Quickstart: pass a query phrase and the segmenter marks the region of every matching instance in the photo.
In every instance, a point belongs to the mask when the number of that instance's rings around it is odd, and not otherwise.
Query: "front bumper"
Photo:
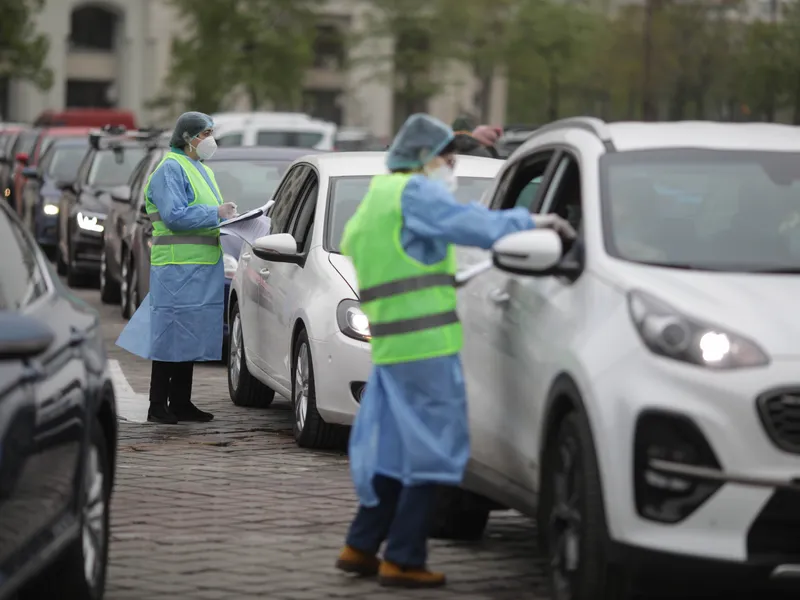
[[[767,367],[727,372],[716,372],[653,356],[637,345],[629,346],[636,349],[592,382],[593,426],[603,480],[606,513],[612,540],[622,545],[652,552],[745,565],[758,565],[768,572],[782,565],[800,565],[800,455],[781,450],[770,437],[759,415],[757,400],[765,391],[797,382],[800,389],[800,360],[775,360]],[[643,433],[645,415],[656,415],[647,432]],[[679,420],[686,424],[681,433],[668,432]]]
[[[99,274],[100,268],[103,245],[103,232],[88,231],[75,227],[70,241],[71,263],[74,270],[86,273]]]
[[[36,206],[34,216],[34,225],[36,241],[42,246],[55,246],[57,243],[57,237],[58,215],[47,215],[43,213],[43,205],[40,204]]]
[[[360,400],[372,366],[369,342],[355,340],[340,333],[336,333],[325,339],[311,339],[310,343],[314,364],[315,389],[325,391],[317,395],[317,408],[325,423],[344,425],[351,425],[358,410]]]

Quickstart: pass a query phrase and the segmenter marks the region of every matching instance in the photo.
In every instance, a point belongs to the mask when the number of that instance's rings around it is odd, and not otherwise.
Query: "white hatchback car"
[[[579,240],[565,245],[550,229],[521,232],[500,240],[493,251],[496,268],[460,289],[460,314],[465,330],[464,362],[469,394],[472,458],[460,497],[454,495],[438,519],[439,535],[479,535],[489,506],[478,501],[482,497],[537,517],[540,536],[551,562],[556,599],[627,599],[631,584],[655,567],[675,581],[684,566],[704,566],[702,580],[714,582],[737,580],[714,576],[719,572],[752,576],[754,581],[800,583],[800,249],[800,137],[797,128],[770,124],[664,123],[606,123],[577,117],[537,129],[504,166],[486,200],[494,209],[511,208],[531,181],[542,176],[531,210],[562,215],[579,231]],[[459,264],[467,267],[489,257],[484,250],[460,249]]]
[[[308,156],[295,161],[287,171],[273,198],[275,202],[270,211],[272,234],[243,247],[232,283],[229,301],[231,336],[228,372],[230,396],[235,404],[246,406],[269,406],[276,391],[292,401],[294,412],[294,436],[300,447],[329,447],[341,444],[355,415],[371,366],[368,321],[359,308],[356,277],[351,261],[338,252],[344,228],[365,195],[373,176],[386,172],[384,152],[357,152]],[[503,161],[461,155],[456,170],[459,186],[456,197],[465,202],[479,200],[490,187]]]

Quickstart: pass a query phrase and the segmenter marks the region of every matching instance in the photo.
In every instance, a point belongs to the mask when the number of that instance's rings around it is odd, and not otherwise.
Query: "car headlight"
[[[43,213],[46,215],[50,216],[54,216],[58,214],[59,212],[59,208],[57,205],[49,204],[45,204],[43,208]]]
[[[733,369],[762,366],[769,363],[769,358],[755,343],[741,336],[708,323],[704,323],[684,315],[665,303],[641,291],[631,291],[628,296],[630,316],[643,342],[655,354],[676,360],[712,369]]]
[[[238,265],[238,259],[228,254],[223,254],[223,261],[225,277],[232,279],[237,271]]]
[[[339,303],[337,310],[337,320],[338,326],[342,333],[351,338],[361,341],[369,341],[371,337],[368,319],[361,309],[357,301],[349,299],[345,299]]]
[[[76,216],[78,226],[86,231],[99,232],[104,232],[104,227],[101,222],[101,218],[96,215],[91,215],[78,212]]]

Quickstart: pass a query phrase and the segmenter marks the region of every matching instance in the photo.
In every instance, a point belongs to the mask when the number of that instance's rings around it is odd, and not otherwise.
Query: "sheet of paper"
[[[271,221],[269,217],[260,216],[255,218],[228,224],[225,227],[221,228],[221,232],[231,235],[235,235],[250,245],[257,239],[270,234]]]
[[[233,225],[251,220],[264,214],[264,207],[259,207],[220,223],[216,228],[227,228]]]

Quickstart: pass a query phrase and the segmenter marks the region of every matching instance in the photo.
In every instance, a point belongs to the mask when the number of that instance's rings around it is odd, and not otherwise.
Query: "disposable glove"
[[[536,228],[547,228],[552,229],[562,237],[571,240],[577,238],[577,233],[569,222],[558,215],[550,213],[551,214],[536,215],[532,215],[535,227]]]
[[[237,210],[237,205],[231,202],[226,202],[218,207],[218,214],[221,219],[225,220],[230,219],[238,215]]]

